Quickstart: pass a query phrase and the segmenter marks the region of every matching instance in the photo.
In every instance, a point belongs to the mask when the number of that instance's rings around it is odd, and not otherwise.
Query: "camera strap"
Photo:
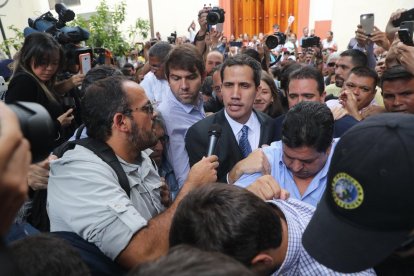
[[[106,163],[114,170],[117,176],[119,184],[130,198],[130,187],[128,179],[125,172],[122,167],[112,148],[105,143],[92,138],[84,138],[79,140],[69,141],[65,142],[60,146],[55,149],[53,153],[59,158],[63,156],[66,151],[74,149],[76,145],[80,145],[92,151]]]

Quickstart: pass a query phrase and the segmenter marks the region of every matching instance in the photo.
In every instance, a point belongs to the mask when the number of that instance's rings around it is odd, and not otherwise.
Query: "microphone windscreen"
[[[222,127],[218,124],[212,124],[209,128],[208,132],[209,136],[214,135],[218,137],[220,137],[222,131]]]

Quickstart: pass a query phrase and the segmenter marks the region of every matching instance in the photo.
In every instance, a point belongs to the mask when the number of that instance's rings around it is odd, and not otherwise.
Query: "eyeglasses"
[[[141,107],[138,107],[134,109],[130,109],[125,112],[127,113],[131,113],[136,111],[140,111],[144,112],[149,115],[152,115],[156,109],[159,104],[159,102],[154,102],[148,101],[147,104]]]
[[[334,67],[335,66],[335,62],[331,62],[326,65],[329,67]]]

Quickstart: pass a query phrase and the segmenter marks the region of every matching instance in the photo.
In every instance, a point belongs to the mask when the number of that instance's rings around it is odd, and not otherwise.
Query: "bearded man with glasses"
[[[194,188],[216,180],[217,156],[212,156],[204,159],[192,169],[174,203],[167,209],[162,205],[160,193],[163,184],[148,155],[144,150],[156,144],[158,139],[153,126],[153,121],[157,114],[154,110],[155,104],[150,101],[141,86],[134,82],[120,77],[109,77],[91,84],[86,90],[82,105],[87,133],[90,138],[106,143],[116,156],[129,182],[129,194],[121,186],[115,170],[90,150],[77,144],[74,149],[66,151],[61,158],[51,163],[48,191],[48,209],[52,232],[71,232],[78,237],[77,241],[86,241],[92,244],[95,259],[93,265],[89,264],[91,271],[98,271],[94,266],[107,267],[108,263],[127,270],[140,263],[155,259],[166,253],[168,249],[168,230],[176,207],[183,197]],[[98,272],[108,272],[108,269],[102,269]]]

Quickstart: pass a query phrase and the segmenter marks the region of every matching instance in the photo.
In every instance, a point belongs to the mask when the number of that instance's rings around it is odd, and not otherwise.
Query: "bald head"
[[[209,75],[214,67],[218,66],[218,65],[222,64],[224,59],[223,54],[217,51],[211,51],[213,52],[209,52],[206,58],[206,71],[207,75]]]

